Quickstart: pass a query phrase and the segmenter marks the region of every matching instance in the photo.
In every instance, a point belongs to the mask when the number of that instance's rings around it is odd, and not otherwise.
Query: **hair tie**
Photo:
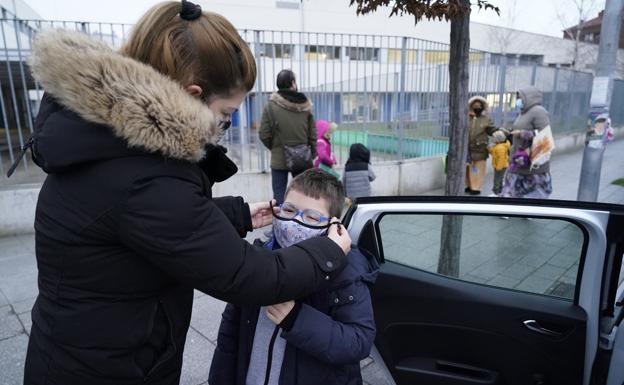
[[[181,10],[179,14],[181,18],[188,21],[192,21],[198,18],[202,15],[202,10],[200,5],[190,2],[191,1],[182,0],[182,5]]]

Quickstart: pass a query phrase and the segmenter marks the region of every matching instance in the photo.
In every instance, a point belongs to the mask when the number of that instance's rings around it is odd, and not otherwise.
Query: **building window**
[[[388,63],[401,63],[401,55],[402,49],[394,49],[390,48],[392,49],[388,49]],[[411,49],[406,51],[406,64],[412,64],[416,62],[417,54],[416,50]]]
[[[305,45],[305,60],[335,60],[340,59],[341,55],[341,47],[333,46],[311,45]]]
[[[288,59],[292,57],[292,53],[294,52],[294,45],[288,44],[281,44],[262,43],[260,46],[260,57],[277,58]]]
[[[379,61],[379,48],[361,47],[348,47],[346,53],[350,60],[369,61]]]
[[[359,93],[357,94],[345,94],[342,98],[342,109],[343,111],[342,122],[362,122],[379,121],[379,94],[370,94],[368,95]]]

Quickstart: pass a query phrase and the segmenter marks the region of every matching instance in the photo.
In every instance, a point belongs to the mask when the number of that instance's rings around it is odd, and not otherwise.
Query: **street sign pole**
[[[586,145],[584,151],[577,197],[578,201],[596,201],[598,197],[602,160],[608,137],[610,120],[608,113],[613,87],[613,81],[616,69],[618,47],[619,43],[621,19],[624,6],[624,0],[607,0],[602,20],[599,51],[592,88]]]

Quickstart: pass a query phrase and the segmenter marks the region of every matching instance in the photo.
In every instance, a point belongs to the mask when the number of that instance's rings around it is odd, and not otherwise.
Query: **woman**
[[[536,88],[531,86],[520,90],[517,94],[517,106],[520,110],[520,114],[513,124],[511,134],[513,138],[513,144],[511,150],[511,163],[504,178],[502,196],[518,198],[536,198],[547,199],[552,192],[552,181],[549,161],[538,167],[531,167],[530,158],[530,149],[534,136],[540,131],[550,125],[548,112],[542,105],[542,92]]]
[[[276,80],[278,91],[271,94],[270,99],[262,113],[259,135],[260,139],[267,149],[271,150],[271,171],[273,195],[278,204],[283,203],[289,173],[294,177],[304,171],[306,167],[312,168],[312,161],[317,155],[316,149],[317,139],[314,117],[311,111],[312,103],[306,95],[299,92],[294,72],[285,68],[278,73]],[[301,164],[295,169],[289,168],[286,158],[286,147],[307,147],[310,151],[305,151],[298,157]]]
[[[76,385],[175,384],[179,382],[184,344],[192,309],[193,287],[222,300],[240,304],[274,304],[319,291],[342,268],[350,239],[333,225],[327,237],[306,241],[281,251],[270,251],[250,245],[239,237],[252,229],[270,223],[271,214],[267,204],[246,205],[240,197],[212,198],[211,185],[232,175],[237,169],[216,144],[229,124],[229,118],[254,84],[256,71],[252,54],[233,26],[220,15],[204,12],[192,3],[165,2],[154,7],[140,20],[120,54],[101,43],[79,33],[54,31],[38,35],[30,63],[34,76],[46,89],[36,124],[32,156],[48,175],[40,193],[35,220],[39,294],[32,312],[33,324],[27,354],[24,383]]]
[[[466,185],[465,192],[471,195],[480,195],[482,186],[486,172],[486,161],[488,157],[488,136],[492,135],[497,129],[490,118],[487,114],[488,104],[485,98],[476,95],[469,100],[469,120],[470,124],[469,133],[469,159],[467,163],[466,174]]]

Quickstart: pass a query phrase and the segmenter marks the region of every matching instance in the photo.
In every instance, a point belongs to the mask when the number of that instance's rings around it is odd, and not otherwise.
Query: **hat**
[[[495,142],[498,143],[504,143],[507,139],[507,138],[504,132],[500,130],[498,130],[494,132],[492,136]]]

